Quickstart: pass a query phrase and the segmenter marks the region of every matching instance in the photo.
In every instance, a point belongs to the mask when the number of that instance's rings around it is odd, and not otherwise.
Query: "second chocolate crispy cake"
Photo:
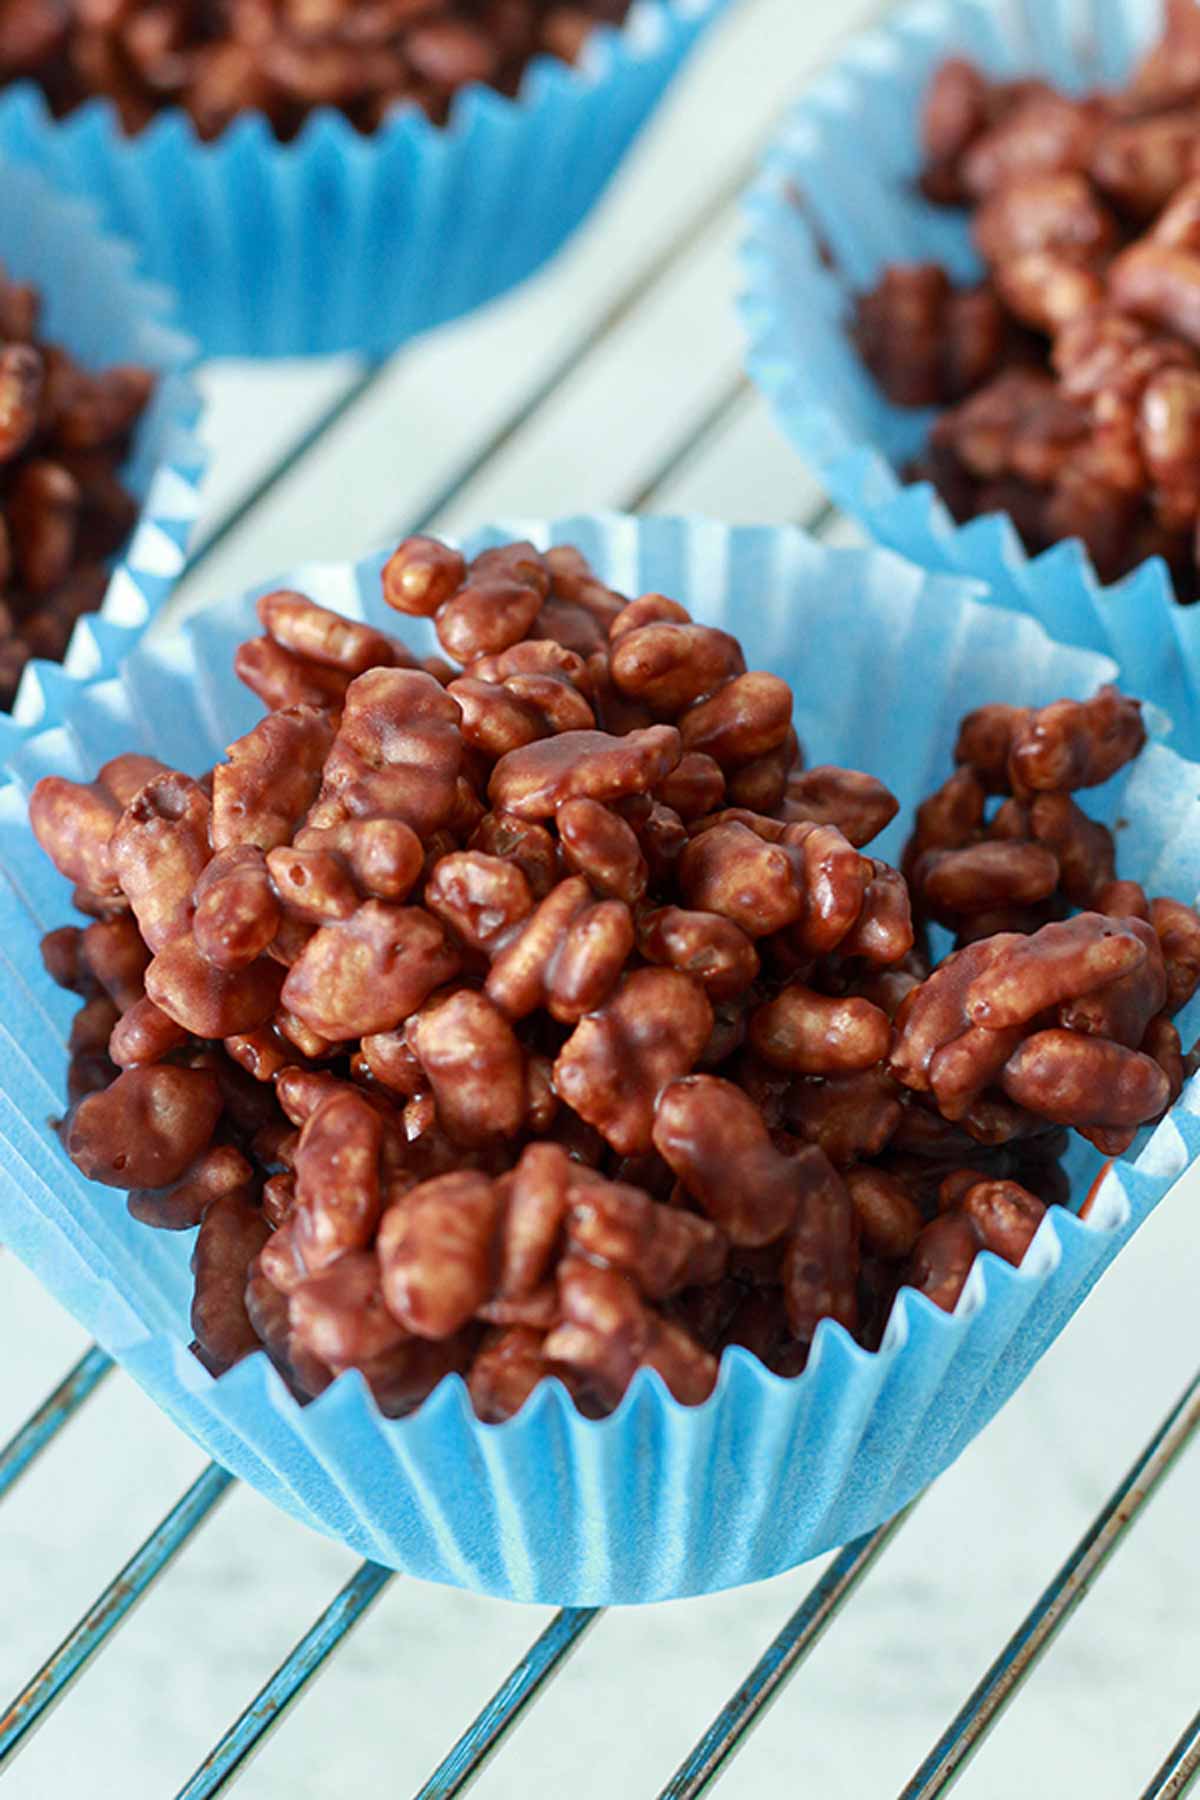
[[[1196,530],[1200,514],[1200,12],[1190,0],[1175,0],[1163,39],[1122,90],[1069,99],[1039,81],[992,82],[961,58],[943,64],[927,92],[923,118],[924,190],[936,203],[970,208],[973,240],[988,270],[981,285],[956,291],[944,271],[932,264],[895,265],[859,303],[855,332],[865,360],[894,403],[947,407],[934,422],[926,452],[907,473],[932,480],[957,520],[1005,510],[1034,554],[1067,537],[1081,537],[1102,579],[1115,580],[1155,553],[1166,558],[1179,598],[1190,602],[1200,591]]]

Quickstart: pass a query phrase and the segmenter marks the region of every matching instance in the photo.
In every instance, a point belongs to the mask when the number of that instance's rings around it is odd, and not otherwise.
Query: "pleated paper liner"
[[[804,92],[775,141],[747,201],[742,309],[751,373],[771,402],[779,423],[837,503],[861,523],[873,539],[932,569],[982,578],[996,603],[1030,612],[1057,638],[1112,655],[1130,689],[1151,694],[1173,714],[1177,748],[1200,757],[1200,609],[1178,605],[1162,560],[1152,558],[1122,582],[1102,587],[1079,541],[1067,542],[1034,559],[1027,555],[1007,514],[993,514],[958,527],[928,482],[906,483],[899,471],[922,444],[934,412],[895,407],[884,399],[846,333],[855,293],[873,285],[887,262],[933,259],[964,280],[981,273],[964,214],[930,206],[918,192],[920,100],[935,67],[950,54],[965,54],[994,76],[1037,73],[1070,93],[1121,80],[1161,32],[1161,0],[923,0],[897,8],[880,28],[854,41],[834,68]]]
[[[62,697],[77,689],[81,680],[110,672],[159,610],[181,568],[198,509],[203,458],[195,430],[201,402],[189,375],[196,348],[173,324],[170,296],[141,280],[131,248],[101,233],[92,206],[57,194],[36,170],[5,168],[0,183],[0,265],[14,281],[30,281],[43,293],[40,332],[51,343],[60,343],[90,369],[125,362],[141,363],[158,373],[158,386],[139,424],[122,478],[140,506],[138,522],[116,565],[99,612],[86,613],[76,626],[63,664],[35,660],[27,665],[11,714],[0,712],[0,753],[7,753],[34,727],[57,718]]]
[[[881,1351],[868,1354],[829,1320],[819,1327],[810,1364],[797,1380],[778,1379],[740,1348],[725,1354],[716,1393],[699,1409],[678,1406],[656,1375],[642,1371],[612,1418],[582,1419],[557,1382],[544,1383],[517,1418],[496,1427],[475,1419],[459,1377],[448,1378],[413,1417],[385,1421],[356,1373],[302,1409],[260,1353],[215,1381],[189,1353],[190,1236],[156,1233],[129,1221],[121,1194],[82,1180],[46,1124],[63,1106],[67,1034],[76,1002],[41,973],[39,934],[70,917],[68,888],[36,847],[27,823],[27,791],[42,773],[90,777],[102,759],[134,745],[198,773],[259,716],[259,704],[232,677],[232,647],[254,629],[253,596],[231,601],[139,644],[115,676],[78,693],[59,726],[30,738],[8,761],[0,821],[0,1235],[144,1388],[207,1452],[294,1515],[359,1552],[410,1573],[528,1602],[633,1603],[706,1592],[770,1576],[882,1522],[953,1460],[1013,1392],[1135,1229],[1200,1151],[1194,1082],[1166,1121],[1108,1173],[1087,1223],[1053,1208],[1019,1272],[983,1254],[954,1317],[908,1291],[898,1299]],[[828,551],[793,530],[731,530],[715,523],[590,517],[486,531],[470,549],[517,535],[580,544],[606,579],[625,592],[664,591],[743,637],[750,666],[773,667],[794,683],[797,727],[812,761],[837,760],[881,774],[900,795],[906,812],[947,773],[959,715],[992,698],[1036,704],[1090,693],[1114,672],[1106,658],[1053,643],[1035,622],[980,603],[975,586],[922,572],[884,551]],[[1122,871],[1189,900],[1200,891],[1200,772],[1157,743],[1120,779],[1087,797],[1099,816],[1121,821]],[[378,554],[355,567],[315,565],[290,571],[287,583],[338,609],[392,629],[406,624],[381,605]],[[1069,1164],[1079,1200],[1096,1178],[1100,1159],[1080,1142]],[[899,855],[904,818],[882,840],[883,854]],[[418,649],[432,641],[419,624],[409,636]]]
[[[167,109],[136,137],[122,135],[111,103],[97,99],[55,120],[36,85],[25,81],[0,92],[0,157],[37,165],[65,190],[90,198],[101,210],[107,226],[135,242],[149,273],[179,293],[184,323],[208,355],[289,356],[345,351],[380,357],[416,334],[475,309],[529,276],[553,255],[591,209],[697,40],[729,0],[636,0],[622,29],[598,28],[578,68],[548,57],[531,64],[515,100],[476,84],[460,92],[446,128],[434,127],[416,106],[404,106],[371,136],[360,135],[340,113],[321,108],[292,142],[277,142],[263,114],[247,113],[212,143],[201,142],[181,109]]]

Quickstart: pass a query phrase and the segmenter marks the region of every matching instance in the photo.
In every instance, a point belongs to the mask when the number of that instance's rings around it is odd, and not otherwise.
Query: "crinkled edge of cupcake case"
[[[215,729],[204,666],[222,660],[246,623],[243,596],[141,646],[115,678],[77,692],[60,728],[28,742],[10,761],[0,811],[0,1234],[168,1413],[212,1455],[297,1517],[369,1556],[417,1574],[523,1600],[583,1603],[667,1598],[761,1579],[879,1523],[948,1465],[1030,1369],[1128,1237],[1200,1152],[1200,1089],[1195,1081],[1135,1157],[1120,1159],[1100,1183],[1089,1221],[1052,1210],[1019,1272],[986,1253],[978,1259],[958,1311],[949,1317],[909,1290],[900,1295],[880,1352],[865,1352],[833,1321],[821,1323],[808,1369],[792,1382],[772,1375],[743,1350],[726,1351],[716,1393],[702,1408],[681,1408],[654,1374],[642,1370],[610,1419],[583,1420],[558,1382],[545,1382],[515,1419],[493,1427],[474,1418],[460,1377],[449,1377],[411,1418],[385,1421],[355,1373],[301,1409],[261,1353],[214,1381],[168,1325],[186,1291],[186,1270],[159,1233],[139,1236],[135,1255],[146,1274],[140,1314],[95,1263],[106,1261],[104,1207],[122,1206],[111,1191],[85,1224],[71,1204],[84,1187],[44,1125],[60,1103],[53,1079],[72,1005],[36,967],[36,919],[54,915],[50,876],[31,851],[22,791],[44,767],[81,768],[152,710],[154,689],[185,674],[195,715],[172,724],[195,757],[197,724]],[[1104,659],[1051,646],[1034,622],[975,607],[978,587],[925,574],[884,551],[826,551],[794,530],[733,530],[710,522],[592,518],[492,529],[474,547],[523,532],[540,541],[580,541],[612,578],[637,591],[648,577],[714,615],[704,596],[773,595],[775,612],[758,620],[742,598],[737,623],[798,649],[782,601],[793,582],[874,593],[899,632],[928,632],[950,675],[971,650],[1025,667],[1042,654],[1046,680],[1080,693],[1113,672]],[[1143,795],[1132,826],[1177,859],[1182,823],[1200,809],[1200,776],[1154,745],[1131,777]],[[287,581],[359,611],[378,610],[378,555],[350,568],[293,570]],[[1188,884],[1200,892],[1200,827],[1185,865]],[[871,692],[886,706],[886,674]]]
[[[6,756],[30,733],[57,724],[85,682],[111,674],[161,609],[181,573],[200,506],[200,486],[206,460],[198,433],[202,402],[192,377],[198,346],[173,324],[174,298],[162,287],[140,278],[137,254],[129,244],[102,231],[92,203],[56,192],[33,168],[5,168],[6,201],[32,222],[49,209],[81,247],[87,288],[65,294],[46,291],[47,308],[57,320],[50,333],[77,350],[79,333],[68,315],[88,304],[96,282],[106,286],[130,312],[140,354],[159,374],[158,388],[134,437],[127,476],[140,504],[138,518],[127,544],[115,562],[100,608],[77,621],[62,664],[35,657],[26,667],[10,714],[0,713],[0,756]]]
[[[1113,655],[1130,690],[1151,696],[1173,714],[1179,748],[1200,755],[1200,608],[1177,604],[1165,564],[1153,557],[1116,584],[1102,585],[1078,539],[1030,558],[1006,513],[987,515],[958,526],[928,482],[905,483],[885,449],[854,420],[850,381],[867,379],[844,329],[849,291],[873,275],[873,257],[941,254],[960,275],[978,267],[965,243],[965,227],[929,209],[918,214],[922,243],[914,248],[897,211],[886,220],[872,212],[875,191],[856,209],[860,219],[872,211],[870,242],[858,245],[845,277],[822,264],[818,237],[796,201],[798,193],[821,194],[823,160],[837,154],[836,133],[848,119],[861,119],[854,153],[899,189],[916,169],[915,98],[925,74],[941,54],[965,45],[978,61],[1008,72],[1035,68],[1070,89],[1119,75],[1154,32],[1153,8],[1090,0],[1084,17],[1072,0],[1034,0],[1003,6],[976,0],[917,0],[850,44],[836,64],[802,94],[777,135],[745,200],[739,307],[747,344],[747,369],[769,401],[782,430],[820,477],[832,500],[858,520],[875,540],[929,568],[985,580],[996,603],[1031,613],[1058,639]],[[931,415],[879,404],[906,455],[912,453]],[[908,143],[879,119],[882,84],[902,80]],[[788,321],[788,301],[802,283],[811,338],[801,355]],[[852,222],[856,194],[843,197]],[[1081,45],[1092,47],[1085,67]]]
[[[273,156],[282,161],[304,159],[311,139],[334,133],[337,150],[382,148],[396,138],[418,138],[435,144],[455,135],[468,135],[480,106],[499,117],[535,111],[559,92],[600,87],[624,66],[646,62],[661,52],[678,30],[716,17],[732,0],[634,0],[622,25],[597,23],[579,60],[573,64],[545,52],[531,59],[513,96],[480,82],[472,82],[454,93],[446,125],[433,124],[417,103],[401,105],[372,135],[361,133],[335,106],[314,107],[296,136],[278,140],[256,113],[240,115],[213,140],[200,139],[187,112],[175,107],[165,108],[139,134],[125,138],[114,102],[103,96],[91,98],[60,119],[54,115],[35,81],[10,82],[2,102],[27,108],[40,127],[65,137],[88,138],[100,131],[127,144],[131,154],[153,161],[163,140],[183,140],[197,155],[215,157],[238,138],[263,136]]]
[[[134,137],[123,136],[110,101],[94,99],[57,121],[34,83],[19,83],[0,95],[0,153],[42,167],[60,186],[95,198],[109,224],[138,243],[149,271],[180,291],[183,317],[209,354],[296,355],[343,351],[383,355],[415,334],[468,312],[525,279],[553,255],[590,209],[696,41],[720,16],[731,0],[637,0],[621,27],[598,27],[577,66],[546,55],[529,64],[515,98],[476,83],[456,95],[446,127],[433,126],[417,105],[401,106],[369,137],[333,108],[315,110],[292,141],[279,142],[261,113],[240,115],[215,141],[201,142],[183,109],[168,108]]]

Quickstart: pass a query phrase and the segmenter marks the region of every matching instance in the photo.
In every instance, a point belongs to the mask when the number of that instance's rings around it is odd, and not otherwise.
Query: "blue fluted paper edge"
[[[91,368],[132,360],[159,372],[157,389],[136,433],[123,476],[139,504],[139,519],[115,566],[100,609],[78,620],[62,665],[36,658],[26,667],[11,714],[0,714],[0,753],[7,754],[27,733],[56,721],[81,682],[109,673],[157,614],[182,569],[197,513],[204,458],[196,431],[201,401],[191,377],[196,345],[175,327],[171,295],[141,278],[132,248],[102,233],[90,204],[56,193],[34,169],[5,167],[0,185],[0,263],[15,279],[32,281],[43,290],[43,331],[50,341],[62,343]]]
[[[281,356],[351,351],[380,357],[414,335],[470,311],[509,289],[543,264],[587,214],[700,35],[730,0],[637,0],[623,27],[597,29],[578,67],[544,56],[529,66],[515,100],[476,84],[458,93],[446,128],[433,127],[416,106],[401,108],[369,138],[330,108],[315,112],[292,142],[278,143],[261,114],[245,114],[215,141],[202,144],[181,109],[167,109],[136,137],[122,136],[111,102],[97,99],[56,121],[34,83],[17,83],[0,94],[0,158],[35,164],[63,189],[92,199],[109,228],[136,243],[147,271],[179,294],[182,320],[208,355]]]
[[[1154,37],[1161,19],[1157,0],[1033,0],[1005,5],[979,0],[921,0],[897,9],[882,27],[852,42],[835,66],[801,96],[778,134],[744,203],[742,312],[751,375],[767,395],[782,429],[816,472],[834,501],[861,522],[872,538],[928,568],[982,578],[999,604],[1031,612],[1054,637],[1114,656],[1130,689],[1154,697],[1173,715],[1179,749],[1200,756],[1200,609],[1177,604],[1165,565],[1155,557],[1118,583],[1103,587],[1077,539],[1030,559],[1005,513],[957,525],[929,483],[904,483],[896,469],[920,444],[932,413],[889,406],[864,370],[844,328],[851,291],[871,284],[884,260],[933,257],[965,278],[978,268],[962,218],[928,206],[910,191],[918,160],[919,97],[929,73],[943,56],[959,49],[995,73],[1038,72],[1071,91],[1120,78]],[[836,270],[821,263],[818,232],[834,251]]]
[[[1200,1153],[1200,1087],[1193,1081],[1167,1120],[1103,1179],[1088,1223],[1055,1209],[1019,1271],[983,1255],[953,1318],[908,1291],[898,1302],[880,1353],[866,1353],[831,1321],[821,1323],[808,1370],[794,1382],[772,1376],[742,1349],[726,1353],[716,1394],[698,1410],[677,1406],[655,1374],[642,1372],[610,1420],[582,1420],[557,1382],[545,1383],[514,1421],[481,1426],[454,1376],[409,1420],[383,1421],[357,1374],[301,1410],[261,1354],[215,1382],[187,1352],[187,1242],[128,1222],[119,1194],[81,1181],[45,1124],[61,1103],[65,1037],[74,1003],[41,974],[36,933],[68,917],[67,887],[35,849],[24,798],[41,772],[88,773],[115,749],[137,743],[194,769],[260,713],[228,672],[231,648],[252,624],[252,595],[211,609],[139,645],[116,676],[80,691],[58,727],[32,738],[9,758],[0,795],[0,1235],[146,1390],[208,1452],[291,1513],[363,1554],[413,1573],[517,1600],[560,1603],[639,1602],[703,1592],[767,1577],[878,1524],[949,1464],[1013,1392],[1132,1232]],[[980,585],[925,573],[884,551],[828,551],[799,532],[605,516],[512,525],[480,534],[472,548],[524,532],[539,542],[576,541],[619,588],[678,593],[704,618],[736,624],[752,664],[777,667],[796,682],[798,726],[814,761],[832,758],[851,734],[860,765],[888,774],[909,801],[947,769],[958,713],[998,693],[1029,702],[1088,692],[1114,672],[1107,658],[1053,644],[1035,622],[983,604]],[[1128,775],[1092,797],[1100,815],[1124,819],[1124,863],[1161,891],[1200,893],[1200,772],[1156,742]],[[377,593],[382,553],[354,566],[308,565],[285,580],[327,602],[395,628]],[[1091,1184],[1100,1160],[1083,1145],[1073,1155],[1078,1196]],[[896,822],[880,849],[896,856],[904,825]],[[427,648],[428,628],[415,623],[409,641]],[[1183,1023],[1200,1026],[1200,1002]]]

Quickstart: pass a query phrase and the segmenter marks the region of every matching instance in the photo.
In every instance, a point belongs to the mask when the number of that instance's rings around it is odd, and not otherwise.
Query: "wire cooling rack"
[[[1200,1428],[1200,1378],[1197,1374],[906,1785],[899,1800],[933,1800],[951,1789]],[[657,1800],[695,1800],[712,1790],[747,1737],[782,1693],[870,1568],[903,1528],[906,1512],[843,1550],[809,1591],[660,1792]],[[211,1462],[0,1716],[0,1775],[224,1498],[233,1478]],[[366,1560],[316,1619],[176,1795],[176,1800],[204,1800],[227,1792],[392,1581],[394,1573]],[[603,1614],[603,1609],[560,1609],[426,1780],[414,1800],[448,1800],[466,1793]],[[0,1453],[0,1501],[93,1394],[113,1366],[103,1351],[93,1346]],[[1200,1718],[1194,1716],[1145,1788],[1140,1800],[1172,1800],[1187,1793],[1200,1773]]]
[[[593,224],[552,270],[521,293],[373,368],[351,362],[206,370],[214,464],[198,546],[174,609],[177,614],[310,558],[347,556],[420,527],[463,532],[491,518],[609,507],[800,522],[835,540],[846,530],[778,437],[743,377],[732,305],[737,196],[793,87],[817,69],[838,39],[882,11],[877,0],[742,0],[689,72]],[[536,1619],[507,1608],[504,1642],[528,1645],[480,1708],[449,1680],[433,1723],[412,1718],[413,1660],[428,1652],[456,1668],[496,1608],[434,1591],[421,1630],[449,1616],[450,1645],[397,1640],[395,1706],[361,1704],[371,1610],[389,1589],[419,1598],[419,1587],[370,1562],[356,1567],[269,1674],[256,1639],[287,1645],[267,1616],[301,1563],[329,1571],[331,1548],[273,1514],[243,1526],[244,1491],[217,1465],[205,1466],[66,1633],[67,1614],[98,1585],[91,1561],[71,1562],[71,1545],[137,1541],[98,1521],[104,1475],[120,1470],[124,1502],[137,1517],[183,1466],[169,1426],[136,1416],[134,1390],[92,1346],[0,1450],[0,1590],[8,1597],[0,1660],[18,1688],[0,1717],[0,1772],[26,1800],[202,1798],[228,1792],[325,1669],[353,1664],[355,1681],[340,1692],[370,1753],[350,1776],[319,1695],[279,1740],[304,1737],[304,1761],[265,1785],[267,1758],[242,1791],[354,1800],[376,1791],[448,1800],[477,1784],[498,1800],[564,1791],[537,1751],[533,1711],[579,1649],[614,1731],[636,1738],[668,1674],[648,1623],[632,1653],[620,1617],[582,1608]],[[1067,1693],[1058,1638],[1200,1427],[1200,1374],[1174,1405],[1039,1594],[1038,1587],[1154,1419],[1166,1352],[1200,1362],[1194,1297],[1199,1270],[1181,1212],[1200,1198],[1178,1193],[1134,1244],[1078,1324],[1091,1337],[1070,1362],[1065,1344],[1048,1359],[1042,1423],[1032,1401],[1042,1370],[977,1448],[973,1488],[962,1489],[962,1464],[902,1516],[805,1575],[783,1578],[793,1608],[702,1731],[703,1709],[678,1741],[696,1740],[663,1786],[666,1761],[635,1753],[620,1776],[589,1775],[591,1748],[566,1759],[580,1800],[625,1793],[688,1800],[711,1791],[807,1659],[830,1636],[786,1712],[804,1705],[849,1619],[887,1579],[905,1597],[896,1649],[864,1647],[852,1667],[859,1725],[913,1738],[887,1710],[887,1681],[916,1657],[938,1667],[921,1611],[935,1603],[927,1565],[978,1535],[980,1567],[1005,1550],[1014,1592],[985,1605],[972,1587],[934,1622],[942,1641],[960,1614],[985,1628],[964,1637],[939,1710],[926,1706],[931,1744],[900,1800],[931,1800],[955,1784],[1043,1658],[1046,1666],[1018,1716],[1025,1719],[1048,1683]],[[1174,1635],[1185,1655],[1200,1582],[1194,1531],[1167,1544],[1153,1524],[1137,1541],[1161,1547],[1155,1589],[1174,1605],[1134,1628],[1094,1601],[1084,1619],[1103,1614],[1084,1670],[1094,1705],[1083,1728],[1041,1714],[1041,1742],[1058,1741],[1060,1760],[993,1782],[998,1742],[966,1784],[982,1800],[1094,1800],[1097,1773],[1079,1786],[1082,1738],[1119,1699],[1145,1718],[1146,1774],[1185,1710],[1186,1682],[1165,1692],[1164,1663],[1142,1686],[1142,1639]],[[802,1751],[779,1718],[759,1742],[782,1738],[773,1777],[736,1775],[725,1789],[770,1799],[796,1789],[831,1800],[832,1781],[799,1781],[822,1725],[808,1715]],[[33,1337],[58,1345],[65,1330],[50,1301],[0,1286],[0,1350],[16,1380]],[[177,1589],[233,1513],[237,1542],[201,1576],[223,1625],[189,1660],[177,1647],[196,1626]],[[1150,1800],[1186,1794],[1200,1769],[1200,1713],[1151,1775],[1103,1791]],[[190,1748],[191,1777],[149,1777],[145,1733],[156,1724]],[[420,1724],[442,1759],[424,1781],[396,1775],[397,1745]],[[191,1691],[195,1672],[228,1654],[229,1725]],[[72,1739],[69,1757],[17,1760],[76,1682],[88,1677],[46,1737]],[[763,1644],[778,1581],[740,1604],[739,1643]],[[72,1603],[56,1591],[49,1637],[38,1608],[61,1556],[83,1587]],[[945,1495],[966,1493],[969,1514],[922,1531]],[[1086,1451],[1087,1472],[1066,1471],[1055,1509],[1043,1472]],[[143,1627],[117,1637],[141,1601],[147,1603],[142,1661],[120,1661]],[[883,1800],[895,1787],[863,1786],[850,1772],[836,1799]],[[1031,1550],[1001,1529],[1015,1507],[1028,1507]],[[124,1738],[133,1776],[109,1776],[104,1752]],[[95,1705],[101,1653],[123,1673]],[[22,1666],[4,1652],[27,1637],[38,1647]],[[863,1762],[861,1743],[843,1748],[851,1772]],[[182,1694],[161,1669],[178,1655]],[[119,1398],[119,1425],[95,1422]],[[272,1563],[264,1552],[274,1533],[286,1542]],[[146,1719],[148,1693],[168,1716]],[[1161,1263],[1142,1254],[1153,1233]],[[608,1674],[593,1665],[610,1642]]]

